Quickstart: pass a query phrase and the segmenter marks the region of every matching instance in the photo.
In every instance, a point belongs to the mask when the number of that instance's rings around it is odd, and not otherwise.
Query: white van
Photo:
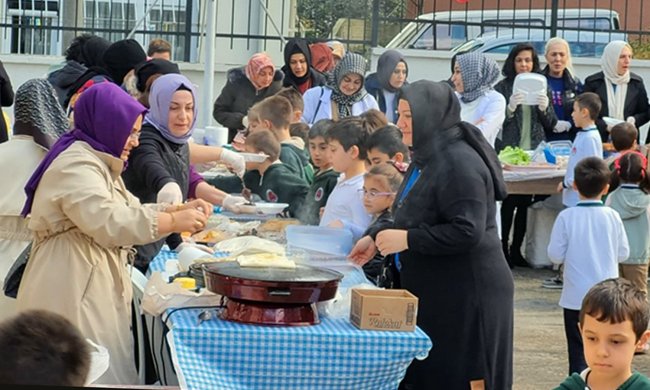
[[[484,33],[496,30],[498,26],[511,26],[550,27],[551,21],[551,9],[506,9],[499,10],[448,11],[424,14],[419,16],[416,21],[411,22],[387,44],[385,48],[402,49],[426,49],[449,50]],[[619,14],[615,11],[606,9],[590,9],[558,9],[558,28],[573,29],[577,28],[603,31],[620,30]]]

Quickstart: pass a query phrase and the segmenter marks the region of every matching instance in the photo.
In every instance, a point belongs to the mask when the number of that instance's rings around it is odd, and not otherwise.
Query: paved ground
[[[567,375],[568,365],[561,307],[557,306],[561,290],[552,290],[541,288],[541,281],[554,275],[553,271],[544,269],[536,270],[525,268],[516,268],[513,273],[515,280],[515,329],[514,352],[514,389],[521,390],[554,389]],[[650,375],[650,355],[637,355],[634,360],[635,368],[646,375]]]

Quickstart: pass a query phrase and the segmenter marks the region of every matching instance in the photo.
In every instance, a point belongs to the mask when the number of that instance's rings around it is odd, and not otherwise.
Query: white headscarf
[[[609,116],[617,119],[624,120],[624,108],[628,85],[630,78],[630,73],[628,69],[623,75],[619,75],[617,69],[619,58],[623,48],[627,47],[631,51],[632,49],[628,43],[624,41],[611,41],[605,48],[601,60],[601,65],[605,78]],[[615,93],[612,84],[617,86]]]

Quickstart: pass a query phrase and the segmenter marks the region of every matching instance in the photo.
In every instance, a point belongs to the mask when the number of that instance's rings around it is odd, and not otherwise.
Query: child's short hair
[[[403,179],[405,175],[397,169],[393,164],[389,163],[384,164],[379,164],[372,166],[368,172],[363,176],[366,178],[373,176],[383,176],[388,180],[389,187],[392,192],[397,192],[401,185]]]
[[[293,114],[293,109],[291,104],[287,98],[281,96],[273,95],[262,100],[251,107],[248,114],[250,119],[261,121],[266,120],[270,121],[274,129],[285,129],[289,128]]]
[[[306,144],[308,141],[308,134],[310,129],[308,125],[306,123],[300,122],[298,123],[294,123],[290,124],[289,130],[292,137],[298,137],[302,139]]]
[[[583,300],[579,316],[579,323],[583,327],[585,314],[593,317],[600,322],[607,322],[615,324],[630,320],[632,323],[637,342],[646,330],[650,319],[650,314],[645,293],[634,286],[630,281],[623,278],[611,278],[598,283],[589,290]]]
[[[260,130],[252,133],[246,137],[245,144],[250,146],[259,152],[261,152],[269,156],[269,160],[273,162],[274,161],[278,160],[280,153],[281,147],[279,142],[272,132],[268,130]]]
[[[624,122],[616,125],[612,127],[610,134],[612,141],[612,143],[616,151],[620,151],[632,149],[636,140],[638,136],[638,131],[635,126],[628,122]]]
[[[609,183],[611,173],[603,159],[596,157],[586,157],[577,163],[574,170],[574,179],[578,192],[582,195],[588,198],[593,198],[602,192]]]
[[[281,96],[286,98],[290,103],[292,107],[292,111],[297,111],[304,112],[304,103],[302,95],[295,88],[291,87],[286,87],[279,90],[276,94],[276,96]]]
[[[367,141],[370,133],[362,119],[358,117],[346,117],[334,123],[327,133],[326,141],[334,140],[338,141],[347,152],[352,146],[357,146],[359,153],[359,159],[364,161],[367,157]]]
[[[317,137],[322,137],[327,140],[327,133],[335,123],[332,119],[320,119],[312,125],[309,131],[308,138],[313,139]]]
[[[575,101],[580,109],[587,109],[591,120],[596,121],[599,115],[601,110],[602,104],[600,97],[595,93],[591,92],[584,92],[577,97]]]
[[[365,121],[365,125],[371,133],[380,128],[384,127],[388,125],[388,121],[384,113],[379,110],[375,109],[370,109],[358,116]]]
[[[69,320],[58,314],[43,310],[27,310],[0,324],[0,353],[4,358],[0,360],[0,383],[5,384],[68,386],[84,386],[90,369],[90,348],[81,333]]]
[[[647,157],[637,151],[630,151],[620,155],[614,162],[614,169],[611,175],[610,188],[616,188],[622,183],[639,183],[639,188],[648,193],[650,190],[650,180],[647,174],[647,166],[648,164]]]
[[[391,158],[397,154],[395,153],[402,153],[404,157],[404,162],[409,162],[409,151],[407,146],[402,142],[402,133],[400,129],[393,125],[388,125],[374,131],[369,137],[367,145],[367,150],[377,149],[382,153],[386,154]]]
[[[163,39],[152,39],[148,45],[147,54],[150,58],[153,54],[158,53],[170,53],[170,57],[171,55],[172,47],[170,43]]]

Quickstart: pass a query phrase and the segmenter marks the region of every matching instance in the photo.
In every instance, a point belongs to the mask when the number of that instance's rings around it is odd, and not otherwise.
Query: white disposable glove
[[[157,195],[157,203],[168,203],[174,205],[183,203],[183,198],[181,189],[179,185],[175,182],[169,182],[163,186]]]
[[[554,133],[560,133],[567,132],[571,129],[572,125],[569,121],[559,120],[558,120],[553,130]]]
[[[546,111],[549,105],[549,101],[548,97],[545,93],[541,93],[536,97],[536,102],[538,106],[540,111]]]
[[[243,177],[245,170],[245,162],[244,157],[240,154],[229,150],[224,148],[222,148],[220,160],[227,164],[227,165],[231,167],[235,174],[240,177]]]
[[[177,253],[179,253],[184,249],[190,247],[196,248],[209,254],[213,254],[214,253],[213,249],[205,245],[186,242],[184,242],[180,244],[173,250]]]
[[[512,94],[509,99],[509,102],[507,107],[510,112],[514,112],[516,110],[517,106],[521,105],[525,100],[525,95],[522,93],[518,92]]]
[[[224,199],[222,203],[222,208],[229,211],[236,211],[238,210],[238,206],[247,203],[246,199],[240,196],[227,195]]]
[[[632,124],[634,127],[636,123],[635,117],[633,116],[629,116],[626,120],[626,122]]]

